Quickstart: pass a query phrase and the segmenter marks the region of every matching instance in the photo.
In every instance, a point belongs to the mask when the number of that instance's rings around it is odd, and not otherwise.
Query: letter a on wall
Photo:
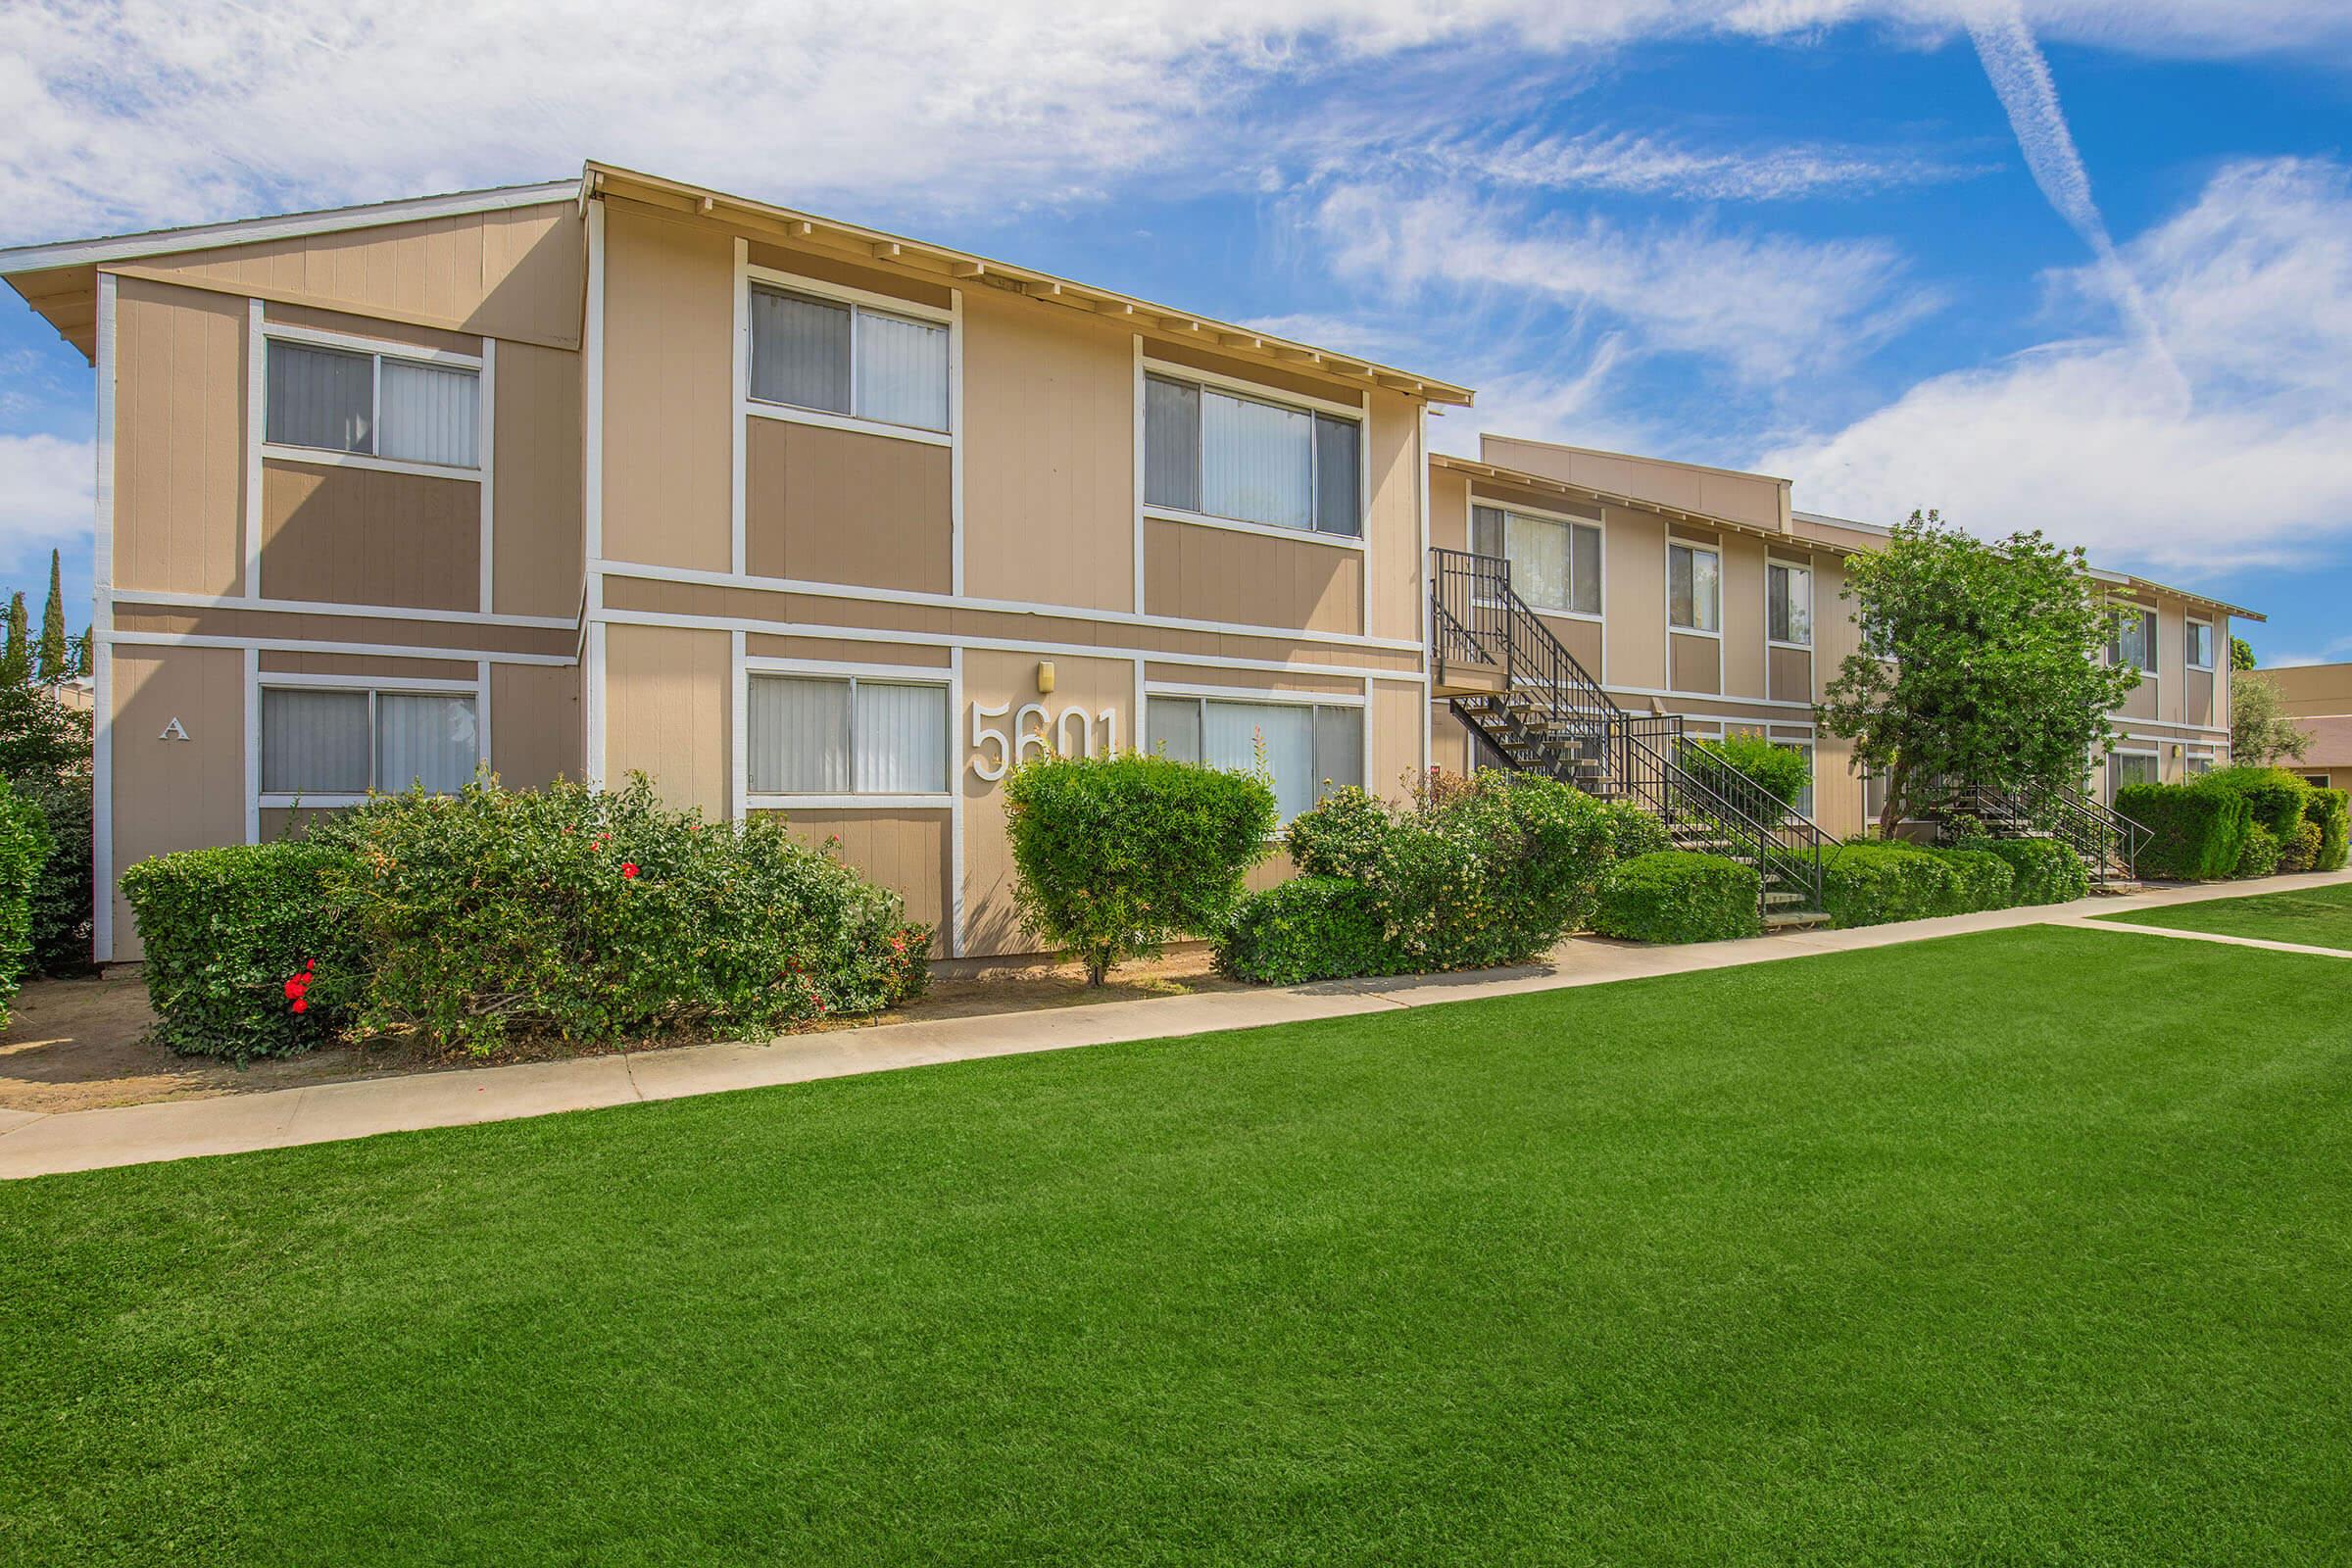
[[[159,739],[169,741],[176,740],[184,742],[192,739],[179,717],[173,716],[159,735]]]

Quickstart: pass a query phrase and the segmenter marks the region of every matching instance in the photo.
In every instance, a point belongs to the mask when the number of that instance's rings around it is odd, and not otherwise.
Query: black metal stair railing
[[[1971,816],[1996,837],[2048,836],[2066,844],[2103,880],[2136,880],[2136,858],[2151,835],[2150,829],[2074,786],[2032,796],[1980,783],[1939,780],[1930,793],[1933,813],[1943,822],[1960,815]]]

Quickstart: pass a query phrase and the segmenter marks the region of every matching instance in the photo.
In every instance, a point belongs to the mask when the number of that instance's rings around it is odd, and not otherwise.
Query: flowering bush
[[[453,797],[413,792],[381,798],[315,827],[314,842],[340,850],[337,901],[350,910],[366,973],[355,1019],[365,1031],[413,1024],[435,1042],[486,1054],[515,1033],[585,1042],[631,1039],[676,1030],[764,1035],[818,1016],[878,1010],[921,994],[929,930],[905,922],[900,899],[789,834],[780,816],[764,815],[736,826],[662,808],[641,774],[608,793],[562,781],[540,791],[507,791],[485,776]]]

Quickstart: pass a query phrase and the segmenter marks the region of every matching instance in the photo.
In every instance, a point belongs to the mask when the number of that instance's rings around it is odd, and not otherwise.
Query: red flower
[[[634,861],[623,862],[621,873],[624,879],[633,879],[639,875],[639,867]]]
[[[291,1011],[297,1014],[307,1012],[307,1001],[298,998],[291,1004]]]

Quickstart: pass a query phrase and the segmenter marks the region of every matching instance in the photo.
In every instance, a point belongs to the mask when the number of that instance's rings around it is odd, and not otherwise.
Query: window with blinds
[[[1147,705],[1147,747],[1173,760],[1231,769],[1255,769],[1262,745],[1265,765],[1272,776],[1281,820],[1286,823],[1341,787],[1364,783],[1363,709],[1350,706],[1298,703],[1258,703],[1188,697],[1152,696]]]
[[[382,354],[327,348],[271,337],[266,352],[265,439],[270,444],[355,454],[447,467],[479,468],[479,370]]]
[[[767,286],[754,286],[750,299],[751,347],[750,395],[755,400],[885,423],[943,432],[949,429],[949,330],[945,325]]]
[[[1776,562],[1768,562],[1766,578],[1767,602],[1767,637],[1772,642],[1807,647],[1811,646],[1812,574],[1809,568]]]
[[[2156,612],[2151,609],[2125,607],[2109,644],[2110,663],[2132,665],[2148,672],[2154,672],[2153,652],[2156,646]]]
[[[1237,394],[1171,376],[1152,374],[1146,378],[1146,503],[1152,506],[1233,520],[1357,538],[1362,532],[1361,429],[1358,420]]]
[[[853,677],[756,674],[750,677],[747,713],[748,788],[758,795],[943,795],[948,789],[948,691],[946,686]]]
[[[473,695],[302,688],[263,688],[260,713],[261,790],[266,795],[325,797],[402,791],[417,784],[429,793],[457,793],[473,777],[481,756]]]
[[[1471,552],[1509,562],[1510,587],[1534,608],[1583,615],[1601,613],[1601,527],[1530,514],[1490,506],[1473,506],[1471,523]]]
[[[1673,542],[1669,547],[1668,573],[1669,617],[1672,628],[1712,633],[1720,632],[1721,593],[1721,568],[1719,552]]]

